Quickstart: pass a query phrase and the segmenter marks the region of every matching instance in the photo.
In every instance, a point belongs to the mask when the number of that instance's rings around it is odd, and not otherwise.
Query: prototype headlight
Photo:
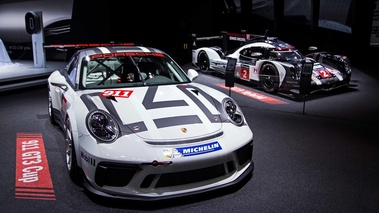
[[[350,60],[346,57],[348,56],[341,56],[341,58],[339,60],[340,63],[342,63],[341,66],[341,68],[345,70],[346,74],[350,74],[351,72],[351,67]]]
[[[240,109],[235,101],[229,98],[223,100],[223,108],[229,120],[234,124],[238,126],[241,126],[244,122],[244,118],[242,113]]]
[[[119,137],[119,129],[117,123],[109,114],[105,112],[100,110],[96,110],[88,114],[87,119],[87,127],[90,133],[97,139],[101,141],[107,142],[111,142]]]

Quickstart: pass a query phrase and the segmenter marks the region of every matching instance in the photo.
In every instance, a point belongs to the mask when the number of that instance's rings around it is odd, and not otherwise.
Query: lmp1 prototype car
[[[271,93],[275,93],[279,91],[300,91],[302,73],[305,61],[309,61],[313,66],[309,72],[310,82],[309,88],[310,92],[322,90],[326,91],[350,85],[351,73],[350,61],[346,56],[340,55],[330,52],[314,52],[304,56],[298,49],[291,45],[274,37],[268,37],[263,35],[241,34],[230,33],[226,36],[229,40],[243,42],[238,48],[228,51],[218,46],[206,47],[202,47],[192,50],[192,64],[197,67],[202,71],[213,70],[225,74],[228,58],[233,58],[237,60],[234,76],[237,80],[241,80],[258,83],[265,92]],[[316,50],[316,46],[309,49]]]
[[[166,53],[154,48],[138,46],[103,45],[98,47],[90,47],[76,50],[65,68],[52,72],[48,79],[50,121],[63,130],[65,139],[66,167],[72,180],[97,195],[108,197],[135,200],[159,200],[191,195],[231,186],[252,175],[254,166],[253,159],[253,134],[238,104],[231,98],[217,90],[194,82],[199,73],[193,69],[189,69],[187,73]]]

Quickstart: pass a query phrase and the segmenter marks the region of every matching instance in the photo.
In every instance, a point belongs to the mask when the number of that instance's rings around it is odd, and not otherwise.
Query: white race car
[[[67,169],[72,180],[83,185],[88,190],[101,196],[134,200],[158,200],[185,196],[204,192],[233,185],[250,176],[254,170],[253,155],[253,134],[238,104],[231,98],[221,92],[206,86],[193,82],[198,75],[197,71],[189,69],[187,73],[167,54],[158,49],[139,46],[120,46],[112,44],[96,47],[90,47],[77,50],[64,69],[54,71],[48,78],[49,100],[49,114],[51,122],[63,129],[65,138]]]
[[[337,54],[330,52],[314,52],[305,56],[297,49],[293,46],[275,37],[269,37],[262,35],[244,34],[228,33],[221,37],[227,41],[236,41],[241,43],[238,47],[230,50],[217,46],[203,47],[192,49],[192,64],[197,67],[202,71],[206,71],[211,70],[225,74],[228,58],[232,58],[237,60],[234,75],[236,79],[256,83],[266,92],[271,93],[275,93],[279,91],[301,91],[302,82],[302,78],[307,77],[302,73],[305,62],[312,65],[309,72],[309,92],[313,92],[322,90],[326,91],[342,87],[349,86],[351,78],[351,72],[350,61],[346,56]]]

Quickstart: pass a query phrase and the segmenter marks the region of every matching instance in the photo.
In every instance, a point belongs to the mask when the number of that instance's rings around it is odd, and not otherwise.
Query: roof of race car
[[[140,53],[144,54],[147,53],[153,53],[164,54],[164,52],[158,49],[149,47],[137,46],[104,46],[100,47],[91,47],[83,49],[78,50],[78,51],[83,52],[87,55],[99,55],[99,57],[109,56],[121,56],[126,54],[124,53],[133,53],[133,55]]]
[[[289,44],[288,43],[281,40],[279,40],[275,37],[268,37],[264,39],[254,39],[246,41],[246,43],[242,46],[268,46],[277,50],[287,50],[296,48],[293,45]]]

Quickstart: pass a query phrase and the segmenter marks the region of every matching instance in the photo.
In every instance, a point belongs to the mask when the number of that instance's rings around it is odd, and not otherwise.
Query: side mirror
[[[193,82],[199,75],[197,71],[193,69],[188,69],[188,70],[187,74],[191,81]]]
[[[69,90],[68,89],[67,83],[64,77],[62,76],[60,76],[56,78],[52,81],[51,80],[51,85],[58,87],[65,91]]]

